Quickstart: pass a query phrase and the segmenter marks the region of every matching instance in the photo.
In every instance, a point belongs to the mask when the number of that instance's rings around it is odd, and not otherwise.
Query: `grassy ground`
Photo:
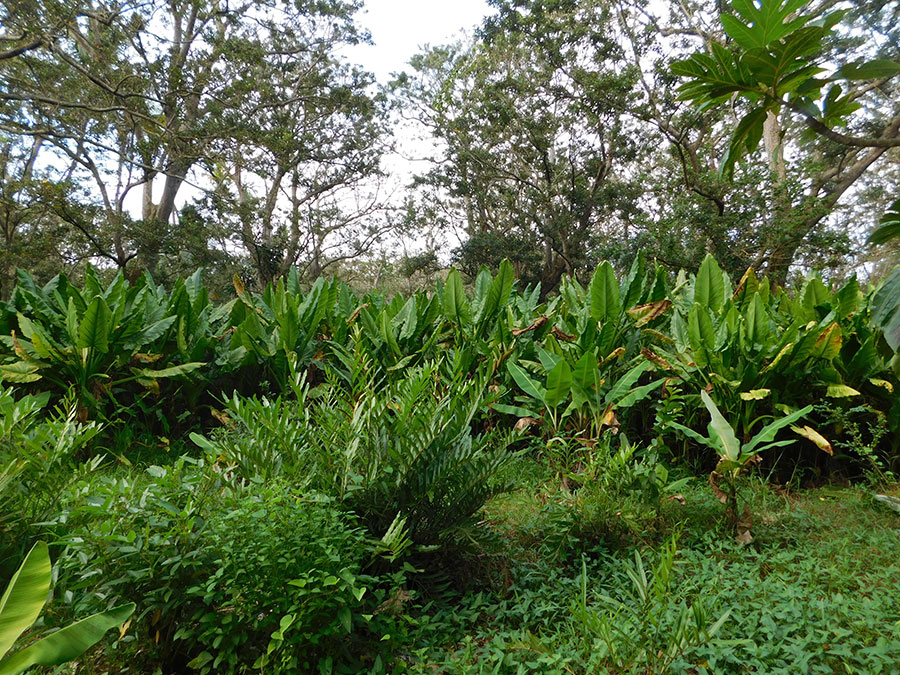
[[[721,520],[722,507],[702,480],[693,480],[681,491],[685,501],[666,500],[659,511],[639,504],[622,506],[586,486],[572,493],[537,483],[490,502],[484,515],[491,535],[478,541],[469,556],[446,563],[447,574],[423,581],[421,591],[399,601],[398,622],[408,633],[398,642],[409,673],[562,673],[632,672],[887,673],[900,673],[900,516],[875,501],[870,489],[829,487],[796,492],[749,480],[742,493],[753,517],[753,543],[741,545]]]

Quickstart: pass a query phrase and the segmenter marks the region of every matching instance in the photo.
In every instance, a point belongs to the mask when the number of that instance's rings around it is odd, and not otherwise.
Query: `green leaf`
[[[721,442],[721,449],[724,458],[733,461],[740,461],[741,455],[741,447],[735,435],[733,428],[726,420],[705,390],[701,390],[700,394],[703,402],[710,414],[711,418],[709,425],[710,435],[714,440],[717,439]]]
[[[42,377],[39,372],[41,365],[37,363],[22,361],[18,361],[10,364],[0,365],[0,379],[10,382],[21,383],[26,383],[40,380]]]
[[[443,306],[444,314],[449,320],[454,322],[459,326],[466,322],[468,315],[468,300],[465,294],[461,277],[458,271],[455,268],[450,270],[444,285],[443,294]]]
[[[745,392],[740,392],[740,398],[745,401],[760,400],[767,398],[771,393],[770,389],[763,388],[761,389],[756,389]]]
[[[684,434],[695,441],[707,446],[719,453],[723,452],[721,446],[717,445],[712,439],[705,437],[692,429],[675,422],[670,422],[668,426],[682,432]]]
[[[146,378],[156,379],[174,377],[184,375],[197,370],[206,365],[204,362],[190,362],[158,370],[144,369],[134,369],[136,374]]]
[[[835,73],[835,77],[852,81],[888,78],[892,77],[900,73],[900,62],[884,59],[877,59],[865,62],[858,62],[847,64],[841,68]]]
[[[703,307],[717,311],[722,308],[725,298],[725,288],[723,274],[716,260],[711,254],[707,254],[700,266],[694,286],[694,301]]]
[[[494,411],[504,414],[513,415],[520,418],[531,417],[536,418],[540,417],[540,413],[538,413],[529,409],[518,406],[514,406],[496,403],[493,403],[491,407]]]
[[[728,147],[722,159],[719,171],[721,177],[729,179],[733,176],[735,164],[746,152],[753,152],[757,147],[764,131],[764,124],[768,114],[768,107],[759,107],[752,110],[743,117],[733,133]]]
[[[618,317],[621,308],[620,303],[619,287],[612,267],[608,261],[604,261],[601,265],[596,268],[589,287],[591,302],[591,316],[595,321],[602,322],[614,320]]]
[[[752,455],[754,451],[758,452],[768,447],[762,445],[772,442],[779,430],[791,425],[812,411],[813,406],[809,405],[802,409],[796,411],[770,423],[758,432],[744,447],[744,455]]]
[[[99,641],[107,631],[122,624],[134,612],[135,604],[129,603],[88,617],[49,635],[20,651],[6,661],[0,664],[0,675],[18,675],[34,665],[45,666],[59,665],[75,659]]]
[[[620,400],[625,397],[626,393],[635,385],[643,373],[652,368],[652,364],[648,361],[643,361],[631,369],[618,379],[606,395],[604,401],[607,404],[615,404]]]
[[[507,361],[506,366],[508,371],[516,383],[523,392],[546,405],[546,401],[545,392],[541,386],[529,377],[527,373],[522,368],[512,361]]]
[[[624,396],[614,403],[615,408],[627,408],[644,399],[653,391],[661,386],[665,380],[659,379],[631,390]]]
[[[547,376],[546,403],[548,407],[556,408],[567,399],[571,390],[572,380],[572,372],[567,362],[561,359],[550,371]]]
[[[897,267],[882,284],[872,300],[872,323],[883,330],[885,339],[894,351],[900,353],[900,267]]]
[[[79,349],[92,349],[100,353],[106,353],[109,347],[110,311],[105,301],[100,297],[95,297],[82,316],[78,331],[78,339],[75,346]]]
[[[858,396],[861,396],[861,393],[855,389],[846,385],[839,384],[828,385],[826,395],[831,398],[846,398]]]
[[[868,241],[869,245],[879,245],[896,238],[900,237],[900,200],[896,200],[879,221],[879,227],[869,236]]]
[[[51,581],[51,566],[47,543],[39,542],[33,546],[20,566],[11,579],[0,601],[0,658],[8,652],[17,638],[36,621],[49,593]]]

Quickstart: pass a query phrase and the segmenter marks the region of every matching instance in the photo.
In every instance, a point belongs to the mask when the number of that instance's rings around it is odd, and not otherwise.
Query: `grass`
[[[721,522],[722,507],[699,478],[683,488],[684,504],[670,499],[658,512],[641,505],[617,506],[586,486],[573,494],[529,480],[533,472],[520,468],[526,486],[490,502],[484,512],[489,535],[446,575],[444,587],[415,594],[409,606],[401,670],[418,673],[534,673],[657,672],[724,673],[900,673],[900,516],[877,503],[868,489],[828,487],[795,492],[750,480],[742,493],[753,515],[753,543],[742,546]],[[678,533],[672,574],[661,597],[643,601],[636,595],[632,578],[637,550],[651,584],[672,532]],[[711,638],[704,635],[666,658],[661,657],[675,630],[680,611],[702,612],[707,628],[726,613],[720,629]],[[612,625],[615,650],[607,643]],[[581,596],[587,612],[578,610]]]

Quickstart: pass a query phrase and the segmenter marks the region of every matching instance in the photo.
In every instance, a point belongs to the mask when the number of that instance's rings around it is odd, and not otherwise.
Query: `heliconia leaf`
[[[567,399],[571,390],[572,382],[572,372],[567,362],[563,358],[548,372],[545,399],[546,406],[553,408],[557,407]]]
[[[520,406],[516,406],[494,403],[490,407],[497,412],[513,415],[520,418],[535,418],[540,417],[540,414],[531,410]]]
[[[775,446],[773,442],[778,431],[785,427],[792,425],[800,419],[808,414],[812,411],[814,406],[810,405],[787,415],[772,422],[761,429],[749,442],[744,445],[744,454],[758,453],[767,448]],[[785,445],[790,442],[780,442],[779,445]]]
[[[506,367],[508,371],[522,391],[541,402],[546,404],[546,398],[545,393],[542,387],[528,376],[528,375],[522,368],[512,361],[507,361]]]
[[[695,303],[688,314],[687,333],[696,363],[700,366],[705,366],[710,360],[716,344],[716,334],[709,315],[709,310],[699,304]]]
[[[573,370],[573,383],[586,392],[590,390],[594,382],[594,373],[597,369],[597,361],[596,356],[593,351],[586,351],[577,361]]]
[[[47,543],[39,542],[33,546],[20,566],[11,579],[0,601],[0,659],[10,649],[17,638],[36,621],[49,593],[51,581],[51,566]]]
[[[861,393],[855,389],[846,385],[840,384],[834,384],[827,387],[826,395],[831,398],[847,398],[861,395]]]
[[[614,402],[615,408],[627,408],[643,400],[656,389],[660,387],[665,380],[661,378],[653,382],[635,388],[626,393],[622,398]]]
[[[159,370],[143,369],[135,369],[135,372],[143,377],[154,379],[174,377],[184,375],[197,370],[206,365],[204,362],[192,362],[174,366]]]
[[[634,386],[645,372],[654,366],[648,361],[643,361],[631,369],[618,379],[606,395],[604,401],[608,404],[615,404],[625,396]]]
[[[591,316],[595,321],[604,322],[615,320],[618,316],[621,309],[618,283],[616,279],[614,270],[608,261],[604,261],[601,265],[596,268],[589,287],[591,303]]]
[[[631,308],[627,312],[635,321],[635,325],[639,327],[643,326],[662,315],[672,306],[672,302],[667,299],[642,305]]]
[[[78,330],[78,339],[75,346],[80,349],[91,349],[104,354],[109,350],[110,312],[105,300],[98,296],[91,301],[81,318]]]
[[[722,271],[712,254],[707,254],[700,266],[694,285],[694,302],[698,304],[703,308],[707,308],[717,311],[722,308],[725,298],[725,286]]]
[[[468,300],[465,294],[461,277],[458,271],[455,268],[450,270],[445,282],[443,290],[443,308],[445,317],[461,326],[468,318]]]

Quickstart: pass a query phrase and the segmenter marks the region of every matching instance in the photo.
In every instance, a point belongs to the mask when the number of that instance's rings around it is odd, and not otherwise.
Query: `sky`
[[[358,63],[371,72],[383,83],[389,80],[391,73],[404,70],[409,59],[418,52],[423,44],[438,45],[450,42],[463,30],[471,30],[491,11],[485,0],[366,0],[364,9],[356,15],[358,25],[370,31],[374,42],[373,46],[363,45],[347,50],[348,59]]]

